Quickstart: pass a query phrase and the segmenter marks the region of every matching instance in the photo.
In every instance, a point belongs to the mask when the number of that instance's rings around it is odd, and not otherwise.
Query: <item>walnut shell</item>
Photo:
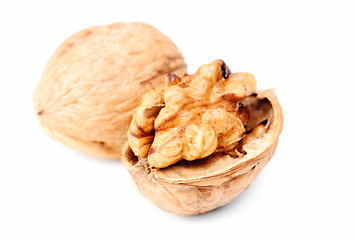
[[[35,90],[33,97],[34,107],[41,125],[51,137],[71,147],[91,155],[106,158],[119,158],[122,145],[126,140],[126,132],[129,126],[133,112],[145,92],[149,89],[163,84],[166,74],[173,72],[180,74],[186,72],[186,65],[180,51],[170,39],[152,26],[141,23],[116,23],[111,25],[97,26],[83,30],[66,39],[57,49],[49,61]]]
[[[244,100],[243,104],[245,104],[250,108],[251,114],[248,125],[257,126],[248,133],[242,143],[241,147],[245,154],[245,156],[235,157],[222,153],[217,153],[203,159],[197,160],[193,162],[183,160],[166,168],[149,170],[144,167],[133,153],[127,142],[123,147],[121,160],[127,168],[141,193],[159,207],[170,212],[181,215],[191,215],[200,214],[214,209],[228,203],[249,187],[252,182],[271,158],[276,148],[278,142],[278,138],[282,130],[283,120],[282,110],[277,97],[272,89],[268,90],[262,90]]]

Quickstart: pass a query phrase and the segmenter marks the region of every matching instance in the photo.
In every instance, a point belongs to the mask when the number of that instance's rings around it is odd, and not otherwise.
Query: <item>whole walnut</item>
[[[167,73],[173,73],[180,74],[186,72],[186,65],[180,52],[174,43],[166,36],[152,26],[141,23],[116,23],[109,25],[91,27],[81,31],[68,38],[59,46],[50,59],[36,88],[33,97],[35,111],[42,126],[51,137],[71,147],[91,155],[106,158],[119,158],[122,144],[126,141],[126,135],[134,110],[138,105],[143,94],[149,89],[161,85]]]
[[[167,77],[166,86],[151,90],[145,94],[134,115],[128,131],[128,142],[123,146],[122,161],[127,168],[142,194],[164,210],[177,214],[188,215],[200,214],[214,209],[231,201],[246,189],[258,175],[271,158],[276,148],[283,125],[283,119],[282,110],[277,97],[272,89],[264,90],[257,90],[255,77],[251,74],[242,72],[232,73],[222,60],[217,60],[201,66],[195,74],[180,77],[170,73]]]

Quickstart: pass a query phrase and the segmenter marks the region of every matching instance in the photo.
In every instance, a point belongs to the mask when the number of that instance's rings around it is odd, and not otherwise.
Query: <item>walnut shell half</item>
[[[159,207],[170,212],[181,215],[194,215],[204,213],[226,204],[235,198],[248,187],[271,158],[276,148],[283,124],[283,118],[281,106],[273,90],[268,90],[262,90],[242,100],[241,104],[249,108],[250,112],[250,116],[248,122],[248,126],[251,130],[247,131],[247,135],[240,143],[240,151],[245,155],[235,156],[231,156],[221,152],[213,154],[205,158],[193,162],[182,160],[166,168],[158,169],[154,168],[150,169],[145,168],[134,154],[127,142],[123,147],[122,152],[122,161],[127,168],[141,193]]]
[[[180,52],[174,43],[157,29],[149,25],[141,23],[117,23],[109,25],[91,27],[76,33],[64,41],[57,49],[49,61],[35,90],[33,97],[35,111],[42,126],[51,137],[71,147],[91,155],[106,158],[119,158],[122,145],[126,140],[126,133],[130,123],[134,109],[136,108],[142,96],[148,89],[162,85],[167,73],[174,72],[178,74],[186,72],[186,65]]]

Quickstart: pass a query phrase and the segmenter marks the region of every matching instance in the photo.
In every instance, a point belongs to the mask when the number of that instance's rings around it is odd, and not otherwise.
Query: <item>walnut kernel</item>
[[[226,70],[226,64],[221,60],[216,60],[209,64],[204,65],[192,76],[186,74],[182,79],[172,74],[168,74],[166,89],[152,90],[146,94],[135,114],[128,132],[128,140],[135,154],[142,158],[147,157],[150,167],[163,168],[173,164],[182,159],[190,161],[206,157],[216,151],[225,151],[245,136],[246,132],[241,118],[245,121],[243,112],[238,113],[237,109],[239,100],[256,92],[256,82],[254,76],[248,73],[238,73],[232,74]],[[148,115],[146,112],[154,113]]]

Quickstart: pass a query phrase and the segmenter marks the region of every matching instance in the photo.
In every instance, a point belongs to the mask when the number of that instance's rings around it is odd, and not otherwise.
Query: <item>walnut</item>
[[[177,214],[186,215],[200,214],[211,210],[230,202],[248,187],[271,158],[276,148],[279,136],[282,130],[283,120],[281,107],[273,89],[257,91],[255,79],[253,75],[246,73],[237,73],[231,74],[223,61],[218,60],[203,66],[193,76],[187,75],[181,78],[172,74],[168,75],[166,86],[149,92],[145,95],[134,116],[128,132],[128,141],[122,149],[122,161],[127,168],[142,194],[164,210]]]
[[[231,74],[223,61],[218,60],[208,64],[204,65],[192,76],[186,75],[181,79],[173,74],[169,74],[165,91],[159,89],[148,92],[144,97],[132,120],[128,133],[128,139],[131,147],[136,155],[142,158],[146,157],[150,166],[158,168],[163,168],[173,164],[182,159],[189,160],[194,160],[206,157],[216,151],[223,151],[236,143],[245,136],[246,131],[240,117],[237,110],[239,100],[256,92],[256,82],[254,76],[248,73],[239,73]]]
[[[117,23],[109,25],[92,27],[81,31],[66,39],[58,48],[49,61],[33,95],[34,107],[41,125],[50,136],[69,146],[91,155],[107,158],[119,158],[122,144],[126,141],[126,132],[128,128],[134,111],[143,95],[148,89],[162,85],[166,74],[173,72],[178,74],[186,72],[186,65],[180,52],[173,42],[166,36],[153,27],[142,23]]]

